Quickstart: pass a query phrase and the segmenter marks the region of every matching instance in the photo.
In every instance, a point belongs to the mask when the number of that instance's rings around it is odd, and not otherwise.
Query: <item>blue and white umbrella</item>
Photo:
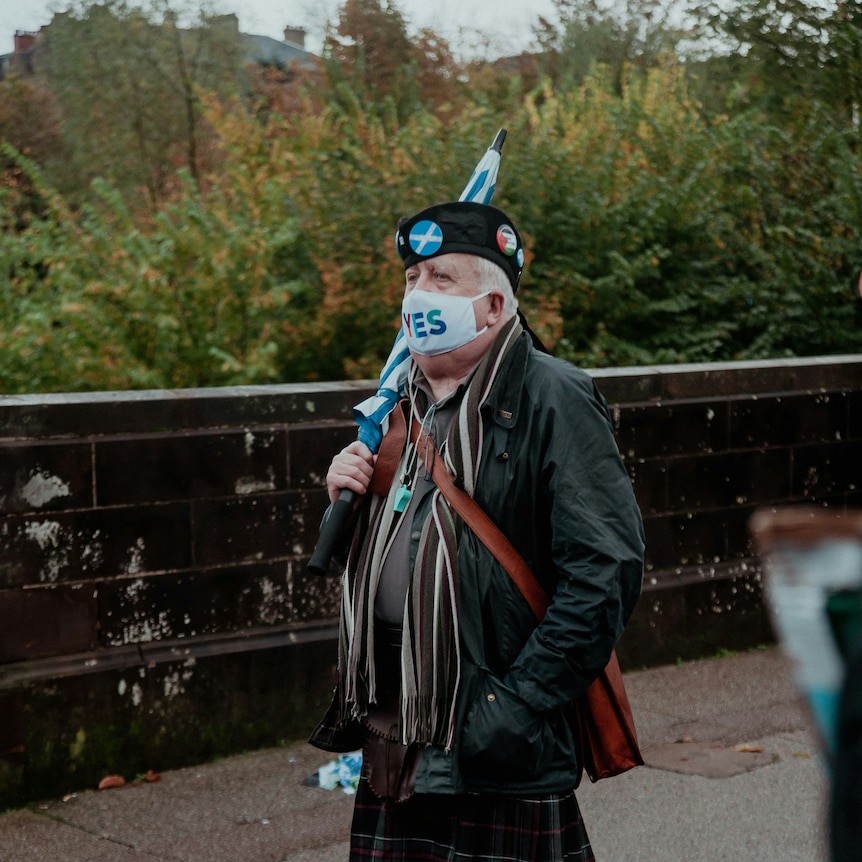
[[[458,200],[490,204],[495,190],[496,180],[501,159],[501,152],[507,133],[505,129],[500,129],[491,145],[474,170],[473,174]]]
[[[381,373],[376,393],[353,408],[353,416],[358,426],[358,437],[373,453],[377,453],[388,424],[388,417],[403,394],[410,365],[410,356],[403,329],[398,334]],[[326,574],[329,563],[353,507],[355,493],[343,489],[331,508],[327,519],[321,527],[321,533],[308,567],[312,572]],[[493,196],[501,158],[501,150],[507,134],[506,129],[500,129],[491,145],[475,168],[459,199],[463,201],[489,204]]]
[[[407,346],[404,332],[402,327],[397,336],[392,349],[381,373],[376,393],[353,408],[353,417],[359,428],[357,437],[361,442],[365,443],[372,452],[377,452],[384,433],[383,425],[404,391],[410,359],[410,354]]]

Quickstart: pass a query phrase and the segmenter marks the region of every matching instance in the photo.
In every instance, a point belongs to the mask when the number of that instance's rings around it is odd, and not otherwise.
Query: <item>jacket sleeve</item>
[[[642,584],[644,543],[642,522],[628,474],[619,455],[606,403],[587,374],[565,363],[555,362],[543,376],[541,391],[531,407],[536,413],[540,440],[534,440],[532,448],[540,462],[538,498],[543,501],[536,516],[549,519],[550,548],[537,561],[539,581],[551,587],[551,604],[543,621],[538,625],[510,669],[508,681],[523,699],[540,712],[555,708],[579,696],[606,665],[639,596]]]

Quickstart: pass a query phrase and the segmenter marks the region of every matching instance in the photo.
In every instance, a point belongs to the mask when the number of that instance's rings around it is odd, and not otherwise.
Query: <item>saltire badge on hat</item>
[[[422,220],[413,225],[409,233],[408,240],[411,249],[417,255],[429,257],[437,253],[442,245],[443,241],[443,234],[439,225],[429,220]]]

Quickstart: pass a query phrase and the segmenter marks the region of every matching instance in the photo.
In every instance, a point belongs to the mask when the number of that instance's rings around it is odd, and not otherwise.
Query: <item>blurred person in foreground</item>
[[[397,467],[381,476],[388,434],[377,457],[358,440],[335,455],[326,478],[331,501],[345,488],[363,496],[345,568],[337,688],[333,703],[310,742],[329,751],[363,750],[363,770],[356,797],[351,836],[351,859],[588,861],[594,858],[575,794],[582,770],[570,720],[570,705],[605,667],[641,592],[644,531],[630,481],[618,453],[606,404],[588,374],[539,350],[515,300],[525,256],[521,238],[507,214],[489,205],[457,201],[433,206],[401,222],[395,241],[407,275],[402,314],[411,360],[403,405],[407,428],[419,426],[417,441],[396,445]],[[510,576],[436,489],[419,448],[429,434],[450,473],[515,546],[550,597],[550,608],[540,624]]]
[[[827,602],[827,608],[840,609],[839,614],[832,617],[832,630],[844,664],[844,674],[838,700],[835,721],[834,748],[830,753],[830,772],[829,831],[832,862],[857,862],[862,855],[862,590],[856,589],[832,596]],[[855,542],[862,542],[862,537],[857,532]]]
[[[862,853],[862,649],[857,648],[849,661],[838,714],[836,754],[833,761],[829,816],[831,856],[833,862],[858,862]]]

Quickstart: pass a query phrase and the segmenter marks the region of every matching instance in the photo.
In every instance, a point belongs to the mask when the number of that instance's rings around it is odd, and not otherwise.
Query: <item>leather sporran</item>
[[[375,657],[378,679],[377,702],[369,706],[367,715],[363,719],[365,736],[362,747],[363,757],[363,773],[373,793],[387,805],[403,802],[414,794],[416,773],[423,748],[419,744],[402,745],[399,726],[400,704],[401,630],[384,624],[378,620],[375,626]]]
[[[620,774],[644,762],[639,747],[631,707],[625,690],[617,657],[614,651],[606,668],[575,703],[576,722],[583,768],[592,782]]]
[[[414,794],[416,774],[422,751],[418,744],[405,745],[369,730],[366,735],[362,750],[363,756],[363,773],[373,793],[386,804],[394,804],[404,802]]]

